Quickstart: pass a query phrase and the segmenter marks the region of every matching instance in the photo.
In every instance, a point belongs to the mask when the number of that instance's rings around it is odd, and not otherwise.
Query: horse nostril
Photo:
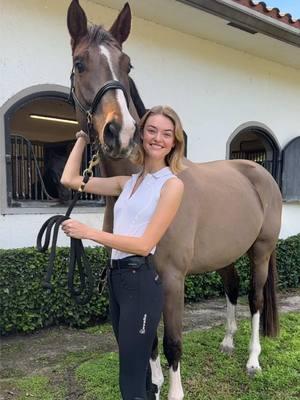
[[[107,123],[104,129],[104,144],[107,146],[111,148],[115,147],[116,143],[118,142],[119,134],[121,127],[118,123],[114,122],[109,122],[111,123]]]

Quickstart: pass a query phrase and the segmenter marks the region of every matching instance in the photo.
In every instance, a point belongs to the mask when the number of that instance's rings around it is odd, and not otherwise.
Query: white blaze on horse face
[[[260,313],[258,310],[252,317],[252,331],[249,349],[250,352],[249,357],[247,364],[247,370],[249,374],[256,374],[254,373],[261,370],[259,363],[259,357],[261,350],[259,335]]]
[[[181,381],[180,368],[180,363],[178,363],[178,366],[177,371],[174,371],[172,367],[169,370],[169,375],[170,385],[168,395],[168,400],[182,400],[184,397],[184,395]]]
[[[121,89],[116,89],[116,95],[122,116],[122,120],[123,122],[120,133],[119,132],[120,138],[121,148],[127,148],[130,142],[130,139],[133,139],[134,133],[135,133],[136,125],[135,121],[130,114],[127,105],[126,99],[124,94]],[[104,55],[107,60],[113,79],[118,81],[119,80],[116,75],[112,64],[111,57],[109,50],[105,46],[101,45],[99,47],[102,55]]]

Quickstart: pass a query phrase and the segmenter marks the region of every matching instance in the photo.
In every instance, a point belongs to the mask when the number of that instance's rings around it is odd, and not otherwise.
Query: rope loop
[[[52,236],[51,248],[48,266],[44,276],[43,287],[50,291],[52,290],[51,279],[53,273],[59,229],[62,222],[70,218],[70,215],[78,199],[80,192],[84,190],[84,186],[93,175],[92,168],[99,163],[100,158],[98,152],[92,157],[92,158],[87,169],[83,172],[83,180],[81,186],[75,194],[74,198],[68,208],[65,215],[55,215],[46,220],[38,233],[36,247],[39,252],[45,252],[48,250]],[[89,302],[94,292],[94,281],[91,268],[88,262],[81,239],[70,238],[70,256],[68,274],[68,288],[76,303],[83,305]],[[76,270],[78,270],[79,278],[79,285],[75,283]],[[44,244],[43,241],[44,234],[45,235]]]

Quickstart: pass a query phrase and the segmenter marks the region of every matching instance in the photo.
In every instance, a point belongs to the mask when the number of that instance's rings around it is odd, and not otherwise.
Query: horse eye
[[[75,69],[79,72],[77,73],[81,73],[83,72],[85,68],[83,63],[80,61],[76,61],[74,64]]]
[[[128,73],[130,73],[131,69],[133,69],[134,68],[132,64],[130,62],[128,68]]]

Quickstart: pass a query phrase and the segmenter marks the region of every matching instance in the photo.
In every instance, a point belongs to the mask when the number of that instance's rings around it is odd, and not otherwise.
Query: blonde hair
[[[149,117],[153,115],[162,115],[170,119],[174,125],[174,129],[175,145],[167,156],[165,160],[167,165],[171,169],[172,173],[176,174],[185,169],[182,162],[184,156],[184,152],[185,144],[183,130],[181,122],[177,114],[171,107],[167,106],[163,106],[159,105],[152,108],[143,116],[139,123],[140,137],[144,129],[146,123]],[[140,142],[136,147],[131,159],[134,163],[140,165],[144,165],[145,157],[145,152],[141,139]]]

